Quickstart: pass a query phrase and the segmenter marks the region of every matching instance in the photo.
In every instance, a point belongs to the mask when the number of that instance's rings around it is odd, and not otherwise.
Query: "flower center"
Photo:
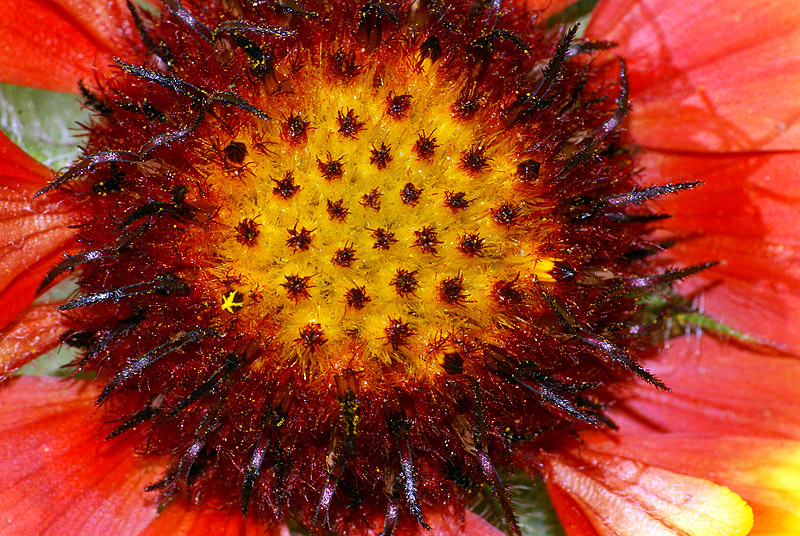
[[[209,259],[209,298],[219,300],[221,316],[234,315],[247,334],[270,333],[278,350],[264,359],[285,364],[299,359],[303,367],[323,376],[402,362],[410,379],[432,381],[443,372],[444,357],[454,350],[452,336],[482,333],[484,342],[499,343],[492,330],[519,326],[506,304],[532,294],[536,282],[554,282],[555,261],[545,241],[554,226],[541,218],[532,205],[540,201],[535,186],[539,163],[528,155],[520,158],[521,144],[497,119],[497,109],[474,96],[467,106],[465,81],[441,79],[436,64],[421,60],[413,48],[389,58],[350,52],[304,58],[318,68],[304,70],[291,80],[296,91],[253,102],[278,118],[264,122],[251,122],[230,136],[221,124],[217,134],[222,155],[198,169],[207,186],[206,198],[220,209],[215,218],[225,230],[197,243],[200,255]],[[336,76],[346,58],[358,63],[358,73],[345,77]],[[390,78],[380,71],[385,64],[396,65]]]

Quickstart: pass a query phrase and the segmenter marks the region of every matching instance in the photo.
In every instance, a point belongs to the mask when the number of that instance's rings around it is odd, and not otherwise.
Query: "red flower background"
[[[704,187],[662,200],[660,209],[674,216],[664,228],[683,237],[664,257],[665,264],[693,265],[715,257],[723,263],[683,283],[682,293],[702,301],[705,315],[728,327],[711,334],[672,339],[649,368],[674,390],[670,394],[637,385],[611,415],[621,428],[617,434],[587,434],[582,445],[568,452],[553,452],[543,468],[547,489],[568,535],[745,534],[749,527],[749,510],[725,486],[747,501],[755,518],[752,535],[800,534],[800,299],[800,152],[800,4],[794,0],[601,0],[595,9],[586,35],[618,43],[612,53],[626,59],[630,76],[632,111],[626,126],[631,143],[641,147],[642,186],[677,180],[701,180]],[[103,442],[86,422],[94,413],[95,387],[85,382],[28,376],[6,380],[0,389],[0,534],[263,534],[263,527],[226,510],[193,508],[176,500],[160,513],[142,488],[157,479],[162,467],[155,461],[130,455],[133,447],[125,440]],[[51,304],[32,303],[43,275],[72,245],[71,217],[53,198],[32,196],[53,177],[49,169],[31,159],[4,137],[0,138],[0,245],[0,305],[0,367],[3,377],[57,345],[65,321]],[[89,79],[128,45],[127,7],[119,0],[17,0],[0,11],[0,78],[6,82],[57,91],[75,91],[78,78]],[[431,523],[435,534],[495,534],[499,532],[473,513],[448,512],[446,507]],[[570,1],[550,4],[548,13],[555,13]]]

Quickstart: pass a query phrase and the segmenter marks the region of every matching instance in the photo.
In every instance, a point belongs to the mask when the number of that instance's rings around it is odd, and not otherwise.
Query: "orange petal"
[[[612,51],[628,60],[632,107],[629,127],[635,142],[647,147],[683,151],[751,151],[800,149],[800,39],[800,2],[792,0],[614,0],[598,3],[587,32],[588,36],[616,41],[620,46]]]
[[[190,505],[180,498],[170,503],[138,536],[237,536],[289,536],[290,534],[286,526],[279,529],[270,529],[249,518],[244,520],[238,510],[230,509],[213,509]]]
[[[706,335],[699,339],[683,338],[672,340],[657,361],[646,363],[648,369],[664,381],[673,391],[667,393],[642,384],[632,385],[623,402],[615,407],[609,415],[625,433],[667,432],[690,434],[722,434],[800,439],[800,365],[797,358],[762,354],[737,345],[725,343]]]
[[[124,0],[15,0],[4,4],[0,20],[0,81],[57,91],[78,92],[77,81],[82,78],[92,78],[96,68],[105,69],[111,62],[111,58],[128,48],[126,36],[131,35],[130,17]]]
[[[37,305],[28,309],[13,322],[0,332],[0,380],[6,379],[10,373],[44,353],[56,347],[60,342],[60,334],[66,331],[70,323],[63,314],[55,310],[53,305]]]
[[[594,529],[603,536],[745,536],[753,524],[752,510],[741,498],[726,488],[705,480],[671,472],[618,456],[602,453],[582,446],[571,453],[550,454],[543,459],[544,474],[550,488],[558,488],[570,496]]]
[[[553,483],[546,483],[547,492],[562,528],[567,536],[599,536],[598,532],[592,527],[590,522],[578,503],[562,489]]]
[[[677,434],[665,434],[630,435],[622,433],[610,440],[590,437],[585,438],[593,450],[630,457],[652,466],[704,478],[712,478],[715,482],[730,488],[745,499],[754,509],[755,525],[751,535],[800,535],[800,441],[792,441],[746,437],[717,437]]]
[[[735,156],[699,156],[647,153],[640,159],[645,171],[642,178],[648,185],[680,180],[700,180],[703,185],[690,191],[659,199],[660,209],[674,217],[664,224],[671,232],[683,237],[667,254],[681,264],[688,265],[720,260],[723,264],[686,281],[683,290],[687,293],[700,288],[709,287],[704,293],[704,308],[709,315],[742,331],[800,350],[800,259],[800,154],[747,154]]]
[[[4,453],[0,458],[0,509],[3,513],[0,535],[73,536],[114,536],[138,535],[156,514],[154,499],[143,492],[144,487],[158,479],[164,469],[151,460],[133,455],[133,447],[129,441],[104,441],[98,435],[97,420],[92,418],[97,390],[84,383],[51,378],[24,376],[13,380],[0,388],[0,452]]]

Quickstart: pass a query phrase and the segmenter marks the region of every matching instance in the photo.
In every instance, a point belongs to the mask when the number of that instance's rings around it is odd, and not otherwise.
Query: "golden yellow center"
[[[496,124],[496,110],[482,102],[476,114],[455,104],[470,90],[458,82],[441,80],[434,67],[410,57],[382,63],[401,67],[394,72],[379,72],[367,62],[353,76],[337,77],[330,73],[341,68],[341,57],[308,58],[323,68],[305,69],[286,87],[259,104],[274,120],[246,124],[217,143],[225,159],[210,159],[205,172],[222,209],[215,217],[228,231],[207,246],[218,261],[211,270],[224,287],[215,287],[221,315],[232,315],[283,359],[334,373],[403,362],[409,379],[440,374],[449,339],[473,332],[487,339],[493,330],[514,328],[513,315],[504,315],[504,294],[529,290],[535,280],[550,281],[555,260],[545,253],[548,236],[531,214],[530,186],[519,179],[519,146]],[[225,119],[220,118],[220,133],[225,131]]]

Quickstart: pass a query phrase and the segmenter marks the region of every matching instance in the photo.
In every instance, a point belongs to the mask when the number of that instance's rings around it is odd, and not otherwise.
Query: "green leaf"
[[[53,169],[58,169],[66,165],[79,155],[79,122],[88,122],[89,112],[83,109],[77,95],[39,90],[7,84],[0,84],[0,128],[11,140],[36,159]]]

